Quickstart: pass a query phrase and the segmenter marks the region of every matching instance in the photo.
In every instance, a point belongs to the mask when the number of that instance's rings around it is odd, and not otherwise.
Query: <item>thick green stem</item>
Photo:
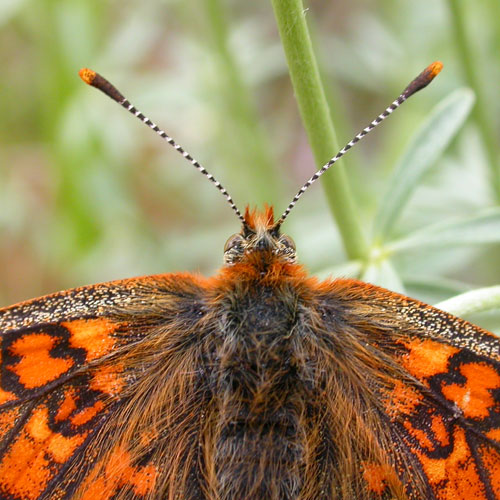
[[[305,18],[306,13],[301,0],[272,0],[274,11],[288,64],[290,75],[304,126],[318,167],[326,163],[338,150],[338,144],[321,80]],[[322,178],[327,199],[337,223],[347,255],[351,259],[365,259],[368,253],[366,243],[357,214],[345,173],[341,165],[336,165],[329,173]]]
[[[483,87],[479,83],[478,71],[476,61],[472,54],[472,43],[467,39],[464,8],[467,6],[463,0],[448,0],[449,7],[452,17],[452,24],[459,57],[465,77],[469,86],[474,90],[477,99],[472,114],[481,134],[492,176],[492,184],[497,200],[500,201],[500,163],[497,148],[497,142],[495,138],[493,123],[487,110],[487,99],[484,93]]]

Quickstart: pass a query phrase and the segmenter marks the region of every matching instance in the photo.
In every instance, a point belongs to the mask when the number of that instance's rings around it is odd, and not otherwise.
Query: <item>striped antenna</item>
[[[436,61],[430,65],[411,82],[400,95],[400,96],[387,107],[384,112],[379,115],[365,128],[359,133],[349,142],[331,159],[308,180],[301,188],[294,197],[274,227],[279,228],[285,220],[299,199],[309,187],[354,146],[358,142],[370,132],[411,96],[415,93],[428,85],[441,70],[443,66],[442,62]]]
[[[211,181],[223,195],[231,207],[243,224],[245,224],[245,220],[236,206],[232,198],[220,182],[186,151],[172,138],[130,103],[112,84],[99,74],[92,70],[85,68],[80,70],[79,74],[84,82],[100,90],[127,110],[142,121],[146,125],[154,131],[171,145],[199,171]]]

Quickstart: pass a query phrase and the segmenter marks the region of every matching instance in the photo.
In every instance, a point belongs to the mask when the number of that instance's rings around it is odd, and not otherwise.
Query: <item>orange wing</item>
[[[154,333],[160,323],[164,332],[175,332],[198,320],[202,293],[202,283],[189,275],[167,275],[121,281],[71,290],[20,304],[0,311],[0,499],[68,498],[76,492],[86,498],[110,498],[118,491],[127,491],[130,497],[143,498],[154,490],[156,466],[141,455],[141,464],[130,450],[125,449],[115,437],[119,432],[116,425],[117,414],[137,383],[134,367],[139,353],[150,353],[157,338]],[[150,370],[155,360],[147,357],[142,366],[145,387],[153,387]],[[138,420],[140,408],[136,408],[129,418]],[[152,436],[141,436],[146,442]]]
[[[388,374],[375,383],[380,400],[380,419],[385,421],[389,445],[385,449],[391,469],[395,469],[404,483],[406,493],[411,498],[433,498],[441,500],[463,499],[492,500],[500,498],[500,343],[498,337],[474,325],[428,305],[383,289],[352,280],[338,280],[326,286],[337,310],[342,310],[347,316],[350,327],[364,333],[363,340],[368,342],[371,356],[378,364],[377,372]],[[373,493],[384,494],[390,475],[381,464],[365,464],[365,479]]]

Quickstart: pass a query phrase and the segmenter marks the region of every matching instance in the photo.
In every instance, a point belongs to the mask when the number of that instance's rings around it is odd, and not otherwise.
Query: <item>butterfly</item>
[[[378,117],[307,181],[277,221],[271,208],[240,212],[223,186],[171,138],[133,106],[113,85],[92,70],[81,70],[82,78],[114,99],[170,143],[220,190],[242,223],[241,231],[228,239],[224,248],[224,267],[209,279],[185,272],[122,280],[65,291],[0,309],[0,499],[218,499],[348,499],[500,499],[500,351],[498,338],[481,328],[414,299],[351,278],[319,281],[298,265],[294,241],[280,228],[303,192],[354,145],[414,93],[427,85],[441,69],[441,63],[433,63]]]

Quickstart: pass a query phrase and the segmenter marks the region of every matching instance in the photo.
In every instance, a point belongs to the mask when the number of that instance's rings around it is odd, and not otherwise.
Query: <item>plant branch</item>
[[[318,167],[326,163],[339,149],[334,128],[326,99],[305,18],[306,13],[301,0],[272,0],[275,16],[283,45],[296,98],[304,126]],[[368,253],[367,247],[345,172],[342,165],[336,165],[322,180],[328,202],[337,223],[347,255],[351,259],[365,259]]]

